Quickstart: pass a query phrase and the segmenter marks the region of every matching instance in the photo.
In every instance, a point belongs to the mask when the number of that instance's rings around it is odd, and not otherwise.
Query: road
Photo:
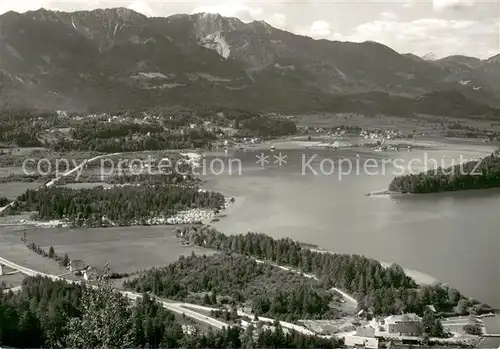
[[[205,307],[196,304],[168,301],[155,297],[158,302],[166,309],[178,314],[185,314],[186,316],[209,325],[216,328],[221,329],[229,326],[228,324],[219,320],[204,315],[190,309],[197,309],[207,311],[217,310],[215,308]],[[80,282],[63,278],[67,273],[60,275],[53,275],[47,274],[24,267],[0,257],[0,263],[1,263],[26,275],[31,276],[38,276],[38,275],[50,278],[53,280],[62,280],[66,282],[74,284]],[[284,328],[290,329],[306,335],[313,335],[315,333],[301,326],[287,322],[280,321],[281,326]],[[115,290],[131,300],[136,300],[142,297],[142,295],[134,292],[118,290],[116,288]],[[259,321],[270,323],[274,323],[275,319],[263,317],[259,317]],[[238,315],[253,318],[252,314],[245,313],[238,309]],[[11,291],[16,292],[21,290],[21,285],[4,291],[5,292]],[[91,287],[98,287],[94,285]]]
[[[62,174],[58,177],[57,177],[42,185],[35,190],[37,190],[43,187],[50,187],[54,185],[58,180],[62,178],[70,175],[77,171],[89,163],[103,158],[108,157],[114,156],[122,154],[123,153],[112,153],[110,154],[106,154],[97,156],[87,160],[85,160],[80,164],[74,168]],[[1,207],[0,208],[0,214],[4,212],[6,210],[11,207],[15,204],[17,199],[15,199],[10,203],[5,206]]]
[[[76,283],[76,281],[65,279],[64,279],[60,276],[53,275],[47,274],[27,268],[19,265],[0,257],[0,263],[12,269],[13,269],[17,270],[23,274],[30,276],[36,276],[40,275],[41,276],[50,278],[53,280],[61,280],[61,279],[65,280],[70,283]]]
[[[350,301],[357,306],[358,304],[357,300],[348,294],[341,290],[335,287],[334,287],[330,289],[334,291],[335,291],[342,295],[344,298]]]
[[[289,322],[279,321],[281,326],[284,328],[290,329],[306,335],[314,335],[314,332],[311,331],[302,326],[297,325]],[[183,308],[187,307],[207,311],[217,310],[218,309],[199,305],[187,303],[180,303],[179,306]],[[276,321],[275,319],[258,316],[258,320],[263,322],[272,323]],[[254,315],[246,313],[240,310],[237,310],[238,315],[247,317],[253,319]]]
[[[283,270],[290,271],[301,275],[307,278],[311,278],[317,280],[319,280],[315,275],[311,274],[304,273],[299,270],[294,269],[289,267],[282,266],[266,261],[254,259],[258,263],[264,264],[263,263],[272,265],[273,266],[279,268]],[[343,291],[333,286],[330,290],[338,293],[344,297],[346,299],[351,302],[357,307],[358,303],[356,299],[350,295]]]
[[[216,328],[221,329],[229,326],[228,324],[213,318],[205,316],[196,312],[182,307],[181,304],[185,303],[173,302],[168,302],[163,300],[159,300],[160,303],[164,308],[169,310],[178,314],[185,314],[186,316],[207,324]],[[47,277],[53,280],[61,280],[73,284],[80,283],[80,281],[71,280],[61,277],[67,274],[67,273],[60,275],[53,275],[47,274],[24,267],[0,257],[0,263],[1,263],[10,268],[15,269],[24,274],[30,276],[40,276]],[[115,290],[131,300],[135,300],[142,297],[140,294],[127,291]],[[4,291],[5,292],[11,291],[16,292],[21,290],[21,285]],[[91,286],[96,288],[98,286],[92,285]],[[193,306],[190,303],[189,306]]]
[[[158,297],[154,297],[164,308],[169,310],[178,314],[184,314],[189,317],[217,328],[221,329],[230,326],[226,323],[211,317],[206,316],[197,312],[183,307],[184,303],[169,301],[164,300]],[[130,299],[135,300],[143,296],[139,294],[134,292],[115,290],[122,294]],[[193,308],[192,304],[188,305]]]

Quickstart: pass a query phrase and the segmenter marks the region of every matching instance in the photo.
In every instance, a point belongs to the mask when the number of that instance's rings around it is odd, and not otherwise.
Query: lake
[[[474,159],[490,153],[490,148],[452,144],[441,149],[392,152],[376,152],[366,149],[289,149],[263,150],[269,163],[255,164],[262,151],[249,149],[211,155],[205,159],[206,187],[236,198],[235,204],[229,208],[227,215],[213,226],[226,233],[262,232],[274,237],[286,237],[313,244],[334,252],[362,254],[386,262],[395,262],[406,268],[419,271],[457,288],[463,293],[500,308],[500,190],[488,190],[421,195],[379,196],[364,196],[368,193],[385,189],[396,173],[400,174],[402,168],[416,172],[425,170],[424,160],[434,159],[446,166],[459,159]],[[210,173],[210,163],[216,172],[225,166],[222,175]],[[286,163],[276,164],[280,151]],[[348,174],[348,160],[352,163],[352,171]],[[241,161],[241,172],[239,175],[237,161]],[[228,165],[231,161],[232,167],[230,175]]]

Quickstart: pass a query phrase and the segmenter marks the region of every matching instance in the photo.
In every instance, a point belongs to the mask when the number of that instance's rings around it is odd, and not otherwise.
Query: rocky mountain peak
[[[141,20],[147,19],[147,17],[131,9],[121,7],[117,8],[98,9],[88,12],[87,11],[77,12],[77,14],[82,14],[86,13],[97,16],[98,18],[105,19],[105,18],[115,20],[119,19],[124,21],[128,21]]]
[[[434,53],[430,52],[428,53],[423,56],[422,55],[422,59],[429,61],[434,61],[438,59],[436,55]]]
[[[412,96],[445,89],[457,89],[475,98],[480,93],[473,88],[480,87],[486,101],[496,101],[497,95],[493,87],[498,85],[500,78],[498,66],[499,56],[481,62],[465,57],[428,62],[413,55],[402,55],[386,46],[375,42],[358,43],[318,40],[277,29],[263,21],[246,22],[212,13],[180,14],[167,17],[147,17],[125,7],[68,13],[42,9],[22,14],[8,13],[0,16],[0,36],[4,50],[0,62],[10,80],[21,86],[27,86],[29,82],[41,91],[55,91],[62,97],[95,104],[121,103],[126,105],[133,94],[141,104],[163,103],[167,100],[177,103],[209,103],[226,103],[231,100],[252,106],[256,103],[293,109],[292,100],[297,107],[310,106],[313,101],[327,101],[334,93],[343,95],[385,91],[390,95]]]
[[[231,17],[224,17],[219,14],[209,13],[199,13],[191,16],[191,17],[196,25],[197,33],[199,37],[203,37],[209,34],[213,34],[216,32],[227,32],[232,31],[244,25],[242,21],[237,18]]]

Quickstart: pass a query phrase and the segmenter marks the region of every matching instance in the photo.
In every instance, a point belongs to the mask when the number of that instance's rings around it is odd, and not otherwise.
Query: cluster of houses
[[[388,140],[392,139],[401,138],[403,134],[399,131],[389,130],[381,130],[377,129],[373,131],[366,130],[362,130],[359,135],[364,138],[373,140],[380,139],[384,138]]]
[[[372,319],[368,325],[356,328],[356,333],[345,337],[345,345],[349,347],[362,347],[370,349],[378,349],[380,344],[380,339],[410,340],[418,340],[423,333],[422,322],[420,317],[415,314],[403,314],[401,315],[392,315],[380,320]]]

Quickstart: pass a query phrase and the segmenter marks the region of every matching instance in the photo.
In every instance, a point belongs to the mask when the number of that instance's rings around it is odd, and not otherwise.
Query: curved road
[[[196,320],[207,324],[213,327],[220,329],[230,326],[226,323],[211,317],[206,316],[190,309],[189,308],[207,311],[216,310],[216,308],[211,308],[189,303],[176,302],[166,301],[158,297],[154,297],[164,308],[169,310],[178,314],[184,314],[189,317]],[[31,276],[41,276],[50,278],[53,280],[61,280],[73,284],[80,283],[80,281],[69,280],[60,276],[47,274],[24,267],[0,257],[0,263],[1,263],[26,275]],[[290,329],[306,335],[313,335],[315,333],[301,326],[287,322],[280,321],[281,326],[284,328]],[[136,300],[142,297],[142,295],[134,292],[118,290],[116,288],[115,290],[131,300]],[[270,323],[274,323],[275,319],[263,317],[259,317],[259,321]],[[10,289],[4,290],[6,292],[10,291],[15,292],[21,290],[21,285]],[[253,318],[253,315],[245,313],[242,311],[238,310],[238,315]],[[98,286],[92,285],[91,286],[96,288]]]
[[[169,302],[157,299],[162,305],[162,306],[167,309],[178,314],[184,314],[189,317],[219,329],[230,326],[228,324],[213,318],[205,316],[201,314],[191,310],[183,308],[178,302]],[[60,276],[47,274],[24,267],[0,257],[0,263],[13,269],[15,269],[28,276],[38,276],[47,277],[53,280],[61,280],[73,284],[81,283],[78,281],[70,280]],[[117,290],[115,290],[131,300],[135,300],[142,297],[142,295],[133,292]],[[5,292],[11,291],[15,292],[20,291],[22,287],[18,286],[10,289],[5,290]],[[90,286],[97,288],[94,284]]]
[[[266,261],[255,259],[254,260],[258,263],[264,264],[269,264],[273,266],[281,269],[286,271],[290,271],[301,275],[307,278],[311,278],[317,280],[319,280],[315,275],[311,274],[303,273],[302,271],[294,269],[289,267],[281,266],[277,264]],[[358,302],[355,298],[343,291],[333,286],[330,290],[338,293],[344,297],[344,298],[353,303],[356,307],[358,306]]]
[[[281,326],[284,328],[290,329],[306,335],[315,335],[315,333],[309,330],[302,326],[297,325],[289,322],[279,321]],[[217,309],[199,305],[187,303],[179,303],[179,306],[184,308],[186,307],[208,311],[217,310]],[[259,321],[270,323],[274,323],[275,319],[258,316]],[[246,313],[240,310],[237,310],[238,315],[248,317],[253,319],[254,315]]]
[[[77,171],[89,163],[103,158],[105,157],[114,156],[122,154],[123,153],[112,153],[110,154],[106,154],[97,156],[87,160],[84,160],[81,164],[70,170],[62,174],[58,177],[53,179],[37,188],[36,190],[37,190],[43,187],[50,187],[54,185],[58,180],[71,174]],[[2,213],[10,207],[11,207],[17,202],[17,198],[10,203],[3,207],[0,207],[0,214]]]

